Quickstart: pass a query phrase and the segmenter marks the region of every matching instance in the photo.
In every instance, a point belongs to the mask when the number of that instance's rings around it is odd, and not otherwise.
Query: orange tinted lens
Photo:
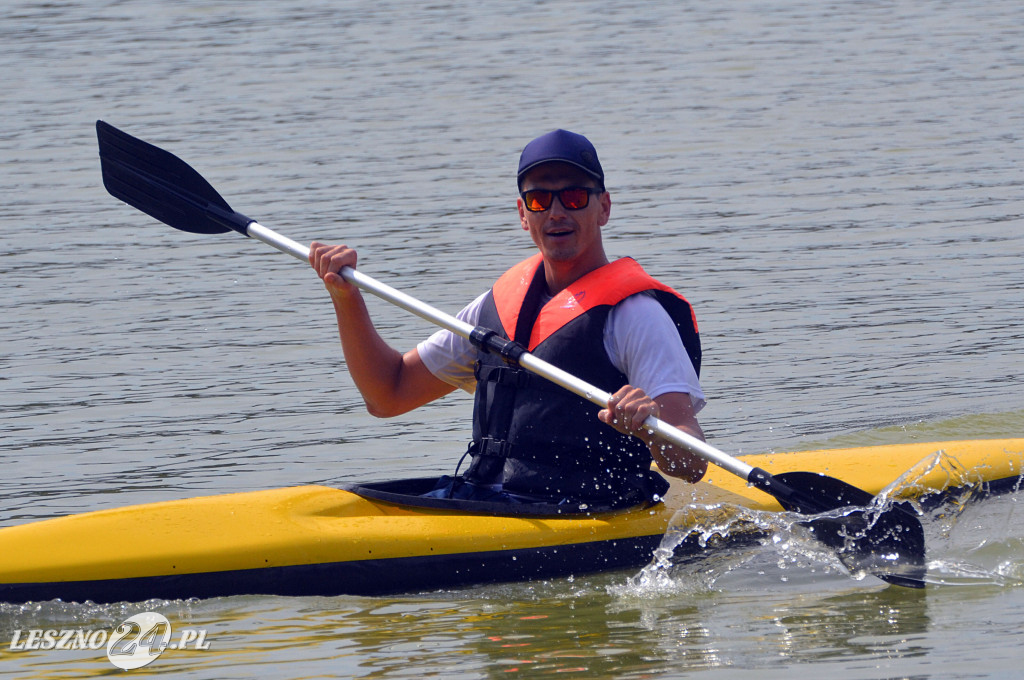
[[[531,190],[524,193],[524,200],[527,210],[534,212],[538,212],[546,210],[550,207],[553,196],[552,192],[541,190]]]
[[[589,193],[586,189],[580,188],[568,188],[562,190],[559,194],[560,199],[565,208],[572,210],[576,210],[581,209],[587,206],[589,197]]]

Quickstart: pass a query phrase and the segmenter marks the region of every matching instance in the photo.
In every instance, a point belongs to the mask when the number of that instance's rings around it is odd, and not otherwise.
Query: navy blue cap
[[[594,147],[586,137],[566,130],[558,129],[534,139],[523,149],[520,159],[517,176],[520,189],[524,174],[533,168],[544,163],[558,161],[568,163],[578,167],[599,181],[600,188],[604,189],[604,173]]]

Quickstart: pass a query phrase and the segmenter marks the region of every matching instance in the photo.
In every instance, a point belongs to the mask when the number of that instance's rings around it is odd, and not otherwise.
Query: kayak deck
[[[373,595],[492,582],[545,578],[647,565],[677,510],[689,504],[730,503],[755,510],[780,511],[776,501],[727,472],[712,468],[703,482],[693,486],[675,480],[662,505],[600,514],[544,517],[479,515],[444,509],[413,507],[364,498],[348,491],[315,485],[178,500],[91,512],[0,529],[0,602],[54,599],[105,601],[222,596],[237,594],[328,595]],[[825,473],[876,494],[913,468],[914,483],[903,490],[905,495],[952,493],[968,485],[985,484],[992,493],[1020,486],[1024,439],[925,443],[748,456],[744,460],[773,474],[799,470]]]
[[[152,597],[173,598],[245,593],[288,594],[378,594],[493,580],[543,577],[560,573],[567,557],[610,569],[647,562],[672,514],[664,506],[600,517],[580,518],[496,517],[408,507],[368,500],[349,492],[321,486],[304,486],[173,501],[100,511],[7,528],[0,532],[0,600],[52,599],[127,600]],[[588,547],[589,556],[577,551]]]

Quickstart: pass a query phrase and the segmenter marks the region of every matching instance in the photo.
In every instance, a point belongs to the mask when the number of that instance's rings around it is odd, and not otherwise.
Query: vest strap
[[[504,459],[509,458],[513,447],[510,442],[503,440],[498,440],[490,437],[486,437],[473,443],[473,448],[470,450],[474,458],[478,456]]]

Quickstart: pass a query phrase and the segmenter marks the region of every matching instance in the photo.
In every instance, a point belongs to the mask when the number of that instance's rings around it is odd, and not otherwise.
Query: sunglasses
[[[564,208],[568,210],[580,210],[586,208],[589,203],[590,194],[602,194],[603,190],[587,187],[572,186],[557,190],[532,189],[520,193],[526,208],[529,212],[542,212],[548,210],[551,206],[556,194]]]

